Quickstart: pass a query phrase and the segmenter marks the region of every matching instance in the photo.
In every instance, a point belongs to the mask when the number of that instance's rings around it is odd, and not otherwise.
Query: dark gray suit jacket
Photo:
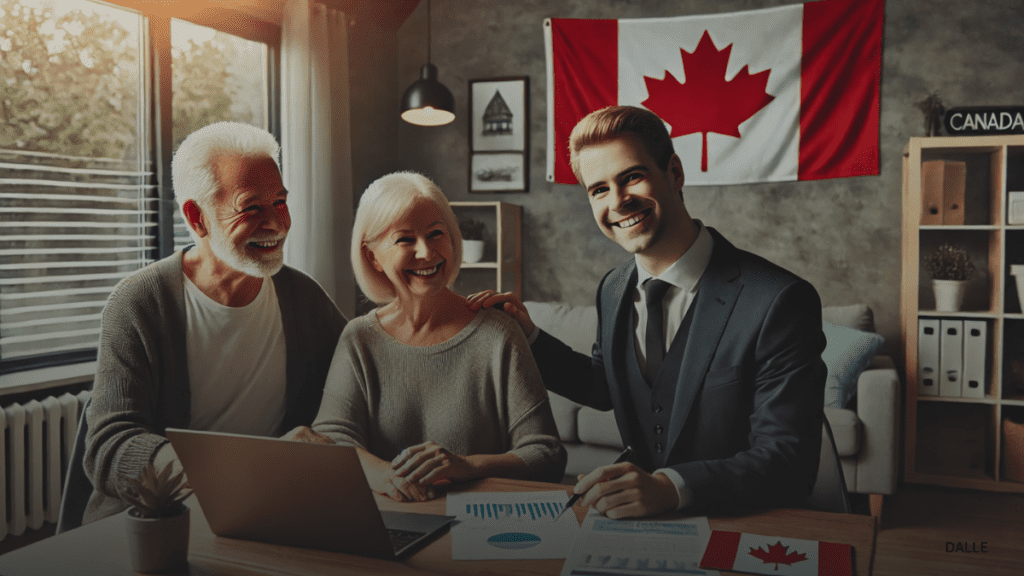
[[[826,367],[820,356],[826,344],[822,328],[820,297],[808,282],[756,255],[738,249],[711,227],[715,247],[699,285],[691,328],[679,374],[668,435],[668,466],[679,472],[693,495],[693,507],[719,509],[736,505],[801,506],[812,489],[817,470],[821,438]],[[591,356],[581,355],[543,331],[531,347],[548,389],[576,402],[602,410],[613,409],[623,442],[636,445],[644,441],[635,430],[639,416],[630,409],[625,346],[633,346],[632,300],[637,278],[634,258],[605,275],[597,293],[598,331]]]

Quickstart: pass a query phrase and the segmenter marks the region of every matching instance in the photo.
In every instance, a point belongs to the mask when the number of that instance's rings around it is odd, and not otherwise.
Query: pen
[[[581,498],[583,494],[574,494],[565,505],[562,511],[555,517],[555,521],[557,521],[565,511],[569,509]],[[627,447],[613,463],[612,465],[622,463],[628,459],[632,452],[631,447]]]

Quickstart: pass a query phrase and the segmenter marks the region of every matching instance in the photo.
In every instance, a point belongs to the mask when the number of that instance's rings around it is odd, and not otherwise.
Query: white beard
[[[254,277],[269,278],[278,272],[283,267],[283,246],[284,238],[281,239],[281,249],[266,255],[262,258],[254,258],[245,253],[244,249],[231,243],[223,233],[219,226],[215,225],[210,227],[210,247],[214,255],[235,270]]]

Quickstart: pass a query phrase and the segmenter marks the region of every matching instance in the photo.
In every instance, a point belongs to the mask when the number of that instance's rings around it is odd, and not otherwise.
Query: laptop
[[[455,517],[407,512],[379,511],[354,447],[288,441],[274,438],[168,428],[166,434],[179,458],[212,532],[218,536],[352,553],[368,556],[395,559],[417,548],[447,526]]]

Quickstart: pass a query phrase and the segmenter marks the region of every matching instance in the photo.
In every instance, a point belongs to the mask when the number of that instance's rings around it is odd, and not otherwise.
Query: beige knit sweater
[[[312,428],[338,442],[358,446],[387,461],[409,446],[432,440],[459,455],[513,453],[528,465],[531,480],[561,482],[566,464],[566,452],[561,445],[545,389],[522,330],[505,313],[484,309],[459,334],[440,344],[426,347],[407,346],[385,333],[374,310],[350,322],[340,337],[324,390],[324,397]]]

